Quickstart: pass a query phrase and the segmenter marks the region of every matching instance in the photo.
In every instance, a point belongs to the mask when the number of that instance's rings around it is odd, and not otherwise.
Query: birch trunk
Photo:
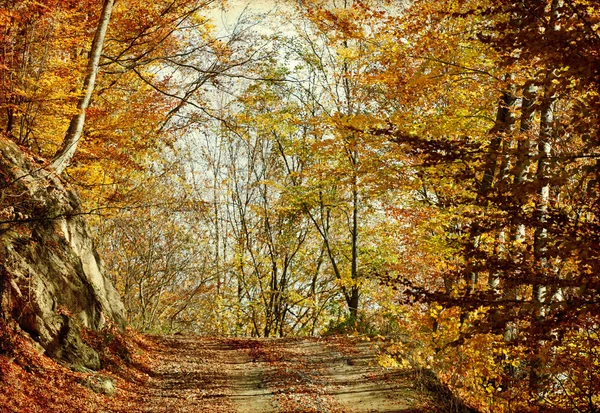
[[[521,135],[518,145],[517,152],[517,159],[515,165],[513,177],[513,182],[515,189],[516,198],[514,202],[521,206],[528,202],[524,194],[524,184],[528,181],[534,149],[531,140],[527,135],[530,131],[534,120],[535,110],[534,105],[538,88],[531,83],[524,87],[521,108],[520,127],[519,131]],[[519,245],[525,241],[526,235],[526,226],[519,215],[515,215],[512,220],[511,225],[511,240]],[[508,322],[505,329],[504,337],[506,341],[511,341],[516,338],[516,331],[514,323]],[[505,297],[509,300],[515,300],[519,297],[518,287],[511,287],[503,292]]]
[[[544,305],[546,301],[547,287],[539,277],[547,275],[549,271],[548,260],[548,239],[546,225],[550,191],[549,172],[554,119],[554,107],[556,99],[553,86],[554,74],[553,69],[548,67],[540,110],[540,127],[538,143],[538,162],[536,174],[536,180],[540,185],[536,210],[536,218],[533,249],[535,262],[538,268],[536,276],[532,285],[532,293],[533,313],[531,318],[532,326],[537,329],[544,316]],[[538,353],[537,346],[532,357],[530,373],[530,389],[536,398],[540,398],[540,381],[543,362]],[[553,0],[551,6],[551,13],[550,28],[554,31],[558,30],[558,10],[562,4],[562,0]]]
[[[98,25],[96,31],[91,47],[86,76],[84,80],[83,89],[83,94],[79,100],[77,114],[73,116],[60,148],[56,153],[51,163],[51,167],[60,175],[69,164],[77,148],[78,143],[82,135],[85,122],[86,112],[90,102],[99,68],[99,64],[104,41],[111,15],[115,0],[105,0]]]

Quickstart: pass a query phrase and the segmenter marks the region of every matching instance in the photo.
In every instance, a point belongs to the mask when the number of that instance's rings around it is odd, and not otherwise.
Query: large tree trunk
[[[481,203],[485,202],[485,198],[489,193],[492,188],[495,176],[498,171],[498,161],[500,158],[500,151],[503,141],[509,138],[514,126],[514,120],[513,110],[516,100],[511,89],[512,85],[507,85],[509,86],[502,96],[498,104],[495,123],[491,131],[492,137],[488,151],[488,155],[484,169],[484,173],[478,188],[478,202]],[[506,81],[511,81],[507,75]]]
[[[60,148],[56,153],[51,163],[51,168],[55,170],[60,175],[69,164],[77,148],[77,145],[82,135],[85,122],[86,112],[90,102],[99,68],[99,64],[104,41],[115,0],[105,0],[91,48],[88,62],[87,71],[83,86],[83,94],[78,103],[78,110],[77,114],[73,116]]]
[[[487,197],[492,189],[495,180],[498,176],[499,168],[500,152],[502,145],[505,140],[510,139],[514,126],[513,108],[516,100],[511,89],[511,84],[503,93],[498,103],[494,127],[489,131],[492,137],[490,143],[484,168],[484,172],[477,190],[477,203],[481,206],[487,205]],[[468,260],[464,275],[468,288],[466,292],[467,297],[475,293],[479,279],[479,274],[474,268],[474,260],[471,256]],[[472,253],[479,248],[481,234],[481,229],[475,224],[471,226],[469,233],[469,243],[468,247]],[[497,274],[492,273],[489,278],[488,283],[495,288],[497,287]],[[461,325],[467,317],[468,312],[461,311],[460,319]],[[509,76],[506,76],[506,81],[510,80]]]
[[[550,190],[548,179],[549,160],[551,153],[552,128],[554,117],[554,97],[551,91],[551,82],[549,81],[545,91],[540,114],[540,128],[538,146],[538,154],[539,158],[537,168],[536,179],[540,187],[538,194],[538,202],[536,208],[536,224],[534,235],[534,257],[536,264],[536,278],[547,275],[549,269],[547,255],[548,248],[546,224]],[[540,329],[539,325],[545,316],[543,307],[546,300],[547,286],[537,278],[532,285],[532,299],[533,303],[532,326],[535,330]],[[538,396],[540,384],[540,370],[543,364],[534,345],[534,353],[532,357],[530,376],[530,386],[534,396]]]
[[[346,299],[349,309],[350,318],[356,321],[358,316],[359,300],[359,286],[353,285],[350,290],[350,293],[346,295]]]
[[[538,193],[538,199],[536,207],[536,217],[533,248],[537,274],[532,286],[533,313],[531,322],[534,330],[541,330],[540,324],[544,317],[544,305],[547,293],[547,286],[537,278],[548,276],[549,269],[548,260],[547,217],[550,191],[549,174],[551,147],[553,138],[555,94],[553,85],[554,75],[551,67],[547,71],[540,110],[540,127],[538,143],[538,161],[536,175],[536,180],[540,187]],[[534,345],[534,352],[532,356],[530,375],[530,387],[534,397],[539,397],[540,379],[540,372],[543,362],[538,353],[538,347]],[[557,29],[558,12],[563,0],[553,0],[551,6],[550,29],[556,31]]]
[[[524,186],[529,179],[529,174],[534,150],[532,141],[528,135],[533,124],[535,112],[535,101],[538,88],[532,83],[527,83],[523,90],[520,121],[520,137],[517,150],[517,157],[513,171],[513,182],[515,201],[515,205],[522,206],[527,203],[527,198]],[[526,226],[520,214],[515,214],[512,218],[510,240],[519,248],[526,239]],[[502,292],[505,300],[512,301],[519,299],[520,294],[517,286],[511,286]],[[505,327],[504,334],[505,341],[513,341],[516,337],[516,332],[515,325],[512,321],[508,321]],[[515,315],[514,310],[510,310],[508,316],[509,320]]]

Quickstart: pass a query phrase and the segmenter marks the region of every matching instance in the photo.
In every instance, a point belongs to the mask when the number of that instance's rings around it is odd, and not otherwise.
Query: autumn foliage
[[[592,412],[600,410],[600,244],[600,161],[600,3],[596,0],[528,0],[516,2],[479,0],[357,1],[335,2],[312,0],[287,4],[264,15],[242,16],[227,32],[207,17],[211,1],[116,1],[81,144],[64,177],[79,187],[93,220],[108,269],[125,302],[131,324],[140,330],[258,337],[313,336],[341,332],[393,335],[397,340],[387,348],[387,362],[433,371],[451,391],[482,412]],[[5,135],[48,162],[58,147],[76,107],[101,4],[90,0],[52,1],[0,0],[0,127]]]

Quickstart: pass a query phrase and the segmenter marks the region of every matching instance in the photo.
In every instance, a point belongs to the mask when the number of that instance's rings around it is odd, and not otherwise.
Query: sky
[[[226,8],[217,7],[209,13],[209,17],[211,17],[215,25],[217,30],[220,35],[226,35],[231,29],[242,14],[265,14],[271,12],[277,7],[281,8],[281,2],[274,0],[229,0],[227,4]]]

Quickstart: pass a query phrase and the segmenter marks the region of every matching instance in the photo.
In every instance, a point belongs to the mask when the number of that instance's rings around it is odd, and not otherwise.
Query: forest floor
[[[347,413],[386,412],[412,413],[439,412],[443,401],[436,392],[424,390],[422,376],[411,370],[380,367],[376,361],[379,350],[369,341],[351,337],[331,337],[320,339],[265,339],[209,338],[194,336],[148,336],[132,332],[124,336],[104,336],[102,355],[104,367],[101,371],[73,371],[40,354],[25,340],[11,351],[0,356],[0,413],[36,412],[41,413],[174,413],[178,412],[243,413]],[[94,391],[92,384],[106,382],[116,383],[116,391],[111,396]]]
[[[152,368],[147,372],[149,379],[144,386],[121,390],[118,396],[126,405],[136,406],[135,411],[151,413],[157,412],[294,413],[325,412],[330,413],[403,412],[434,412],[430,399],[417,390],[411,372],[394,369],[385,369],[377,365],[375,357],[377,352],[371,343],[348,337],[335,337],[324,339],[241,339],[205,338],[190,336],[158,336],[149,338],[153,343],[148,348],[154,361]]]

